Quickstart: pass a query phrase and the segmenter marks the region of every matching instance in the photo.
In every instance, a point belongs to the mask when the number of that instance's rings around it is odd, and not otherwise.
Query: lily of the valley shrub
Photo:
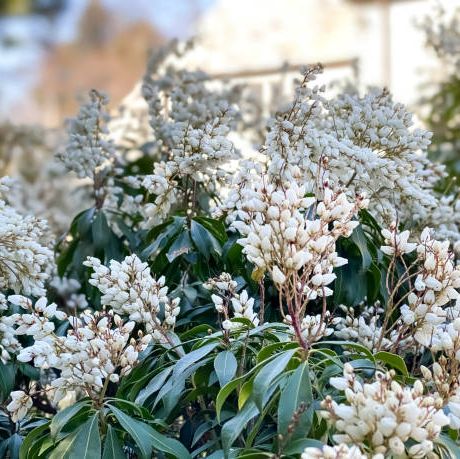
[[[40,458],[293,458],[312,459],[459,458],[458,433],[460,426],[460,275],[456,255],[460,234],[454,188],[447,197],[437,190],[445,175],[443,166],[427,158],[431,133],[413,126],[412,115],[385,90],[373,90],[363,95],[351,89],[333,97],[312,82],[322,70],[319,66],[305,69],[294,94],[268,121],[245,115],[245,90],[210,81],[206,74],[183,68],[183,49],[175,43],[152,59],[143,82],[144,109],[136,106],[110,121],[105,96],[94,90],[69,128],[69,140],[56,154],[94,204],[76,216],[64,234],[52,234],[43,220],[24,214],[11,197],[0,201],[0,452],[3,457]],[[239,152],[237,145],[248,145],[265,130],[266,136],[260,144]],[[139,129],[148,114],[149,129]],[[6,180],[1,193],[9,194]]]

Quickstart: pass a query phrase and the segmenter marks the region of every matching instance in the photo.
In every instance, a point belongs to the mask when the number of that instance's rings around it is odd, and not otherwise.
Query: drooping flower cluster
[[[400,456],[406,454],[412,458],[420,458],[433,457],[433,443],[438,437],[443,427],[449,424],[449,420],[442,410],[442,399],[424,395],[423,384],[417,380],[413,387],[404,387],[394,380],[393,373],[376,372],[375,381],[371,383],[363,383],[359,381],[350,364],[345,364],[344,377],[330,378],[330,384],[340,391],[344,391],[345,399],[344,403],[338,403],[329,396],[322,402],[323,415],[337,432],[333,437],[337,443],[353,444],[372,454],[379,454]]]
[[[242,191],[244,197],[238,205],[237,214],[240,220],[234,221],[231,225],[243,235],[238,241],[249,261],[255,265],[254,275],[260,279],[266,271],[270,274],[282,298],[291,299],[286,305],[287,313],[283,314],[287,323],[292,324],[293,330],[304,345],[308,344],[302,336],[301,325],[309,301],[330,296],[333,291],[327,286],[335,279],[334,268],[343,265],[348,261],[338,256],[336,249],[336,240],[341,236],[348,237],[359,222],[351,220],[360,209],[366,206],[366,200],[358,196],[355,203],[350,203],[344,193],[335,193],[325,186],[323,200],[317,204],[316,198],[305,196],[305,188],[293,182],[282,186],[267,182],[267,177],[263,177],[261,182],[252,189],[248,187]],[[326,311],[324,307],[316,332],[326,331],[323,327]],[[305,323],[305,331],[309,324]]]
[[[223,315],[224,319],[222,323],[223,330],[230,330],[239,328],[241,324],[231,321],[232,317],[239,318],[246,318],[256,326],[259,324],[259,318],[253,309],[254,303],[254,298],[249,298],[247,291],[243,290],[238,293],[237,288],[237,282],[233,280],[230,274],[226,273],[222,273],[219,277],[209,279],[203,286],[207,289],[214,292],[211,296],[213,302],[218,313]]]
[[[93,272],[89,282],[97,288],[102,293],[101,304],[111,307],[116,314],[128,316],[130,320],[145,325],[145,329],[148,334],[152,334],[154,340],[161,342],[168,342],[167,331],[173,329],[180,310],[178,298],[171,300],[167,296],[168,288],[165,284],[164,276],[157,280],[152,277],[148,264],[142,262],[135,254],[127,257],[121,262],[112,260],[108,267],[102,265],[99,259],[91,257],[83,264],[92,268]],[[165,315],[161,321],[161,313]]]
[[[131,321],[126,323],[117,315],[110,312],[98,312],[92,313],[87,311],[78,317],[69,317],[70,329],[65,336],[60,336],[50,333],[40,338],[36,336],[34,344],[23,349],[18,356],[18,360],[24,362],[32,361],[37,368],[53,368],[60,371],[60,376],[52,381],[51,385],[54,390],[54,403],[58,402],[70,392],[75,391],[82,393],[97,401],[101,393],[103,397],[108,382],[117,383],[120,377],[129,373],[138,361],[139,352],[145,349],[151,337],[140,334],[138,339],[131,338],[131,334],[136,324]]]
[[[305,449],[301,456],[301,459],[368,459],[368,456],[362,453],[362,451],[356,446],[349,447],[345,444],[339,444],[341,445],[331,446],[325,445],[321,448],[309,447]],[[383,455],[374,455],[371,459],[383,459]]]
[[[105,125],[109,118],[108,114],[104,109],[108,102],[107,97],[94,89],[89,94],[90,98],[89,102],[81,107],[80,112],[76,118],[71,121],[69,129],[69,142],[64,153],[57,155],[69,170],[75,172],[79,178],[89,178],[96,181],[98,176],[105,170],[110,170],[113,166],[115,151],[111,141],[106,138],[107,132]]]
[[[5,315],[0,317],[0,339],[1,359],[5,362],[22,350],[22,346],[18,339],[19,336],[26,335],[38,340],[45,339],[54,333],[55,325],[52,319],[60,320],[64,320],[68,317],[63,311],[59,311],[54,303],[48,304],[47,299],[43,296],[34,303],[29,298],[19,295],[10,295],[7,300],[3,294],[0,294],[1,305],[0,310],[1,312],[9,310],[8,304],[18,306],[27,312],[16,313]]]
[[[446,323],[448,318],[446,305],[459,297],[460,279],[460,267],[455,265],[454,256],[450,249],[449,241],[442,242],[433,238],[432,231],[428,228],[424,228],[418,243],[408,243],[409,232],[398,233],[396,226],[394,223],[389,230],[382,230],[386,245],[381,250],[395,258],[391,260],[412,252],[416,249],[417,257],[413,264],[414,274],[409,266],[403,275],[398,277],[395,290],[406,282],[410,287],[410,291],[406,296],[406,302],[400,306],[401,319],[398,328],[398,336],[394,337],[396,342],[407,336],[413,336],[418,343],[425,347],[431,347],[439,326]],[[389,271],[390,276],[394,265],[392,261]],[[391,303],[387,315],[391,315],[392,307]],[[415,277],[414,282],[410,280]]]
[[[375,351],[380,337],[382,334],[382,328],[381,324],[384,310],[378,301],[373,305],[366,305],[362,304],[358,305],[359,311],[356,311],[357,308],[340,305],[340,309],[345,313],[345,317],[338,317],[334,318],[334,335],[341,340],[356,342],[363,345],[371,351]],[[387,338],[384,336],[380,345],[380,349],[385,350],[391,349],[394,345],[394,340]],[[407,343],[399,342],[398,345],[404,346]]]
[[[8,309],[8,304],[5,295],[0,293],[0,361],[5,364],[11,357],[11,355],[15,354],[21,349],[21,345],[16,336],[15,331],[15,317],[8,315],[3,315]]]
[[[359,197],[355,203],[350,203],[344,193],[336,193],[325,187],[323,200],[316,205],[316,197],[306,197],[305,188],[294,182],[285,187],[278,187],[263,180],[254,190],[246,189],[245,198],[239,205],[238,214],[240,219],[231,225],[245,237],[238,240],[248,258],[261,273],[269,272],[276,284],[282,285],[300,270],[309,271],[302,286],[304,295],[310,300],[320,296],[328,296],[332,293],[327,286],[336,278],[332,272],[333,268],[345,264],[346,260],[339,257],[335,251],[335,241],[341,236],[348,237],[359,223],[352,220],[360,208],[365,207],[367,201]]]
[[[33,405],[33,401],[31,397],[23,391],[19,390],[17,391],[13,391],[10,393],[11,401],[7,406],[7,410],[11,413],[11,420],[16,423],[23,419],[26,415],[28,411]]]
[[[54,303],[48,304],[46,297],[42,297],[33,304],[29,298],[19,295],[12,295],[8,297],[8,301],[12,304],[18,305],[28,313],[16,313],[11,316],[18,326],[15,330],[15,335],[26,335],[31,336],[36,340],[42,340],[54,333],[55,325],[51,320],[55,318],[58,320],[64,320],[68,317],[63,311],[59,311]]]
[[[449,427],[456,430],[460,428],[460,377],[459,373],[460,367],[460,360],[455,356],[456,350],[452,352],[445,353],[448,355],[441,355],[433,364],[430,369],[422,365],[421,368],[424,384],[438,397],[442,400],[448,417],[450,422]],[[459,342],[457,338],[456,347],[457,351]]]
[[[49,277],[54,267],[54,256],[49,243],[48,227],[45,221],[29,216],[23,216],[5,202],[0,195],[0,290],[4,291],[10,289],[17,293],[21,292],[26,295],[41,296],[45,294],[45,283]],[[2,180],[0,192],[5,194],[9,189]]]
[[[131,185],[145,188],[149,196],[154,197],[143,208],[147,227],[162,223],[172,208],[178,207],[192,214],[199,203],[199,198],[205,189],[206,195],[212,195],[225,182],[228,173],[223,166],[236,157],[235,149],[228,137],[234,123],[236,111],[227,98],[227,94],[211,90],[206,86],[207,75],[200,71],[193,72],[177,69],[169,62],[170,58],[182,54],[178,46],[174,44],[152,58],[143,85],[143,94],[149,106],[150,122],[159,156],[152,174],[131,179]]]
[[[294,101],[271,121],[265,144],[270,176],[289,182],[293,180],[306,184],[307,191],[315,193],[317,184],[325,180],[329,181],[331,188],[343,187],[350,199],[358,193],[365,193],[370,199],[370,210],[380,223],[388,223],[396,218],[396,207],[401,221],[409,220],[421,226],[431,223],[431,214],[437,207],[441,198],[434,190],[436,183],[445,175],[443,167],[429,162],[426,151],[430,143],[431,132],[413,128],[412,116],[403,105],[394,103],[388,91],[372,90],[363,96],[352,90],[348,90],[333,98],[327,98],[323,95],[324,87],[310,87],[308,83],[322,71],[321,67],[312,67],[305,71],[303,80],[297,89]],[[452,212],[432,224],[450,226]]]
[[[318,341],[323,338],[332,335],[334,331],[330,326],[332,322],[330,312],[328,310],[323,314],[307,315],[301,319],[300,326],[301,335],[305,343],[312,343]],[[288,324],[292,332],[295,333],[292,317],[288,314],[283,321]]]

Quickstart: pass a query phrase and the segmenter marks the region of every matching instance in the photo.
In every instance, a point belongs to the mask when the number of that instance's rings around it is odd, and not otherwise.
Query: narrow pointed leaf
[[[275,379],[285,368],[298,349],[288,349],[290,350],[284,351],[263,367],[257,374],[254,379],[253,390],[254,401],[261,413],[263,409],[263,402],[264,396],[268,389]]]
[[[171,454],[175,457],[183,459],[191,458],[190,454],[187,450],[178,440],[166,437],[158,432],[149,425],[130,417],[114,406],[110,405],[110,409],[120,424],[133,439],[139,448],[140,451],[143,458],[150,459],[153,449]]]
[[[108,428],[104,444],[104,447],[102,459],[126,459],[126,456],[123,451],[121,442],[118,438],[114,429],[109,425]]]
[[[233,379],[236,373],[238,364],[236,359],[233,353],[229,351],[223,351],[217,355],[214,361],[214,368],[216,372],[219,383],[221,387],[225,386],[227,383]]]

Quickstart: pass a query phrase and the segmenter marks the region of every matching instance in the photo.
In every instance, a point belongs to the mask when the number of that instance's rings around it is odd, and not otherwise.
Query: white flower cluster
[[[460,360],[455,356],[456,352],[455,350],[439,357],[432,365],[431,370],[422,365],[421,370],[425,385],[433,391],[436,397],[440,397],[443,401],[446,412],[450,422],[449,427],[456,430],[460,429],[460,378],[459,374],[460,364]],[[456,349],[458,351],[460,343],[457,336]]]
[[[45,283],[49,277],[54,267],[54,253],[49,247],[48,227],[45,221],[37,219],[31,216],[23,216],[12,207],[8,205],[0,197],[0,290],[6,290],[11,289],[17,293],[21,292],[26,295],[41,296],[45,294]],[[3,180],[0,185],[2,194],[8,191]]]
[[[305,315],[300,323],[301,334],[305,342],[313,343],[325,337],[332,335],[334,331],[334,329],[327,326],[331,323],[331,316],[329,311],[326,311],[324,315],[320,314],[314,315]],[[288,324],[292,332],[294,332],[292,315],[287,314],[285,317],[284,322]]]
[[[121,262],[111,260],[108,268],[102,264],[99,259],[90,257],[83,263],[93,269],[89,282],[102,293],[101,301],[102,305],[109,306],[117,314],[126,315],[134,322],[144,324],[146,332],[151,335],[156,342],[167,342],[167,331],[173,329],[178,315],[180,313],[179,298],[171,300],[167,297],[168,287],[164,285],[165,281],[164,276],[157,280],[153,278],[147,263],[143,263],[135,254],[127,257]],[[164,320],[159,319],[163,306]]]
[[[442,242],[433,238],[430,228],[425,228],[420,237],[420,241],[417,245],[417,265],[419,270],[413,284],[413,288],[407,297],[407,304],[403,304],[400,310],[402,322],[409,327],[416,341],[426,347],[430,347],[436,328],[447,320],[447,310],[442,307],[459,297],[460,279],[460,267],[455,265],[453,253],[449,249],[449,241]],[[413,249],[411,245],[407,250]]]
[[[54,317],[58,320],[64,320],[68,318],[65,312],[57,310],[57,305],[53,303],[48,305],[47,298],[42,297],[33,304],[29,298],[19,295],[10,295],[7,300],[12,304],[15,304],[29,312],[25,313],[16,313],[11,316],[18,327],[14,330],[16,335],[26,335],[31,336],[36,340],[40,340],[45,339],[53,333],[55,329],[55,324],[51,321]]]
[[[106,124],[109,118],[108,114],[104,109],[108,102],[107,97],[93,89],[89,94],[90,98],[89,102],[81,106],[79,114],[76,118],[71,120],[69,131],[69,142],[64,153],[58,155],[59,159],[63,162],[67,169],[76,173],[79,178],[88,178],[96,180],[98,175],[103,171],[111,170],[113,166],[115,155],[115,150],[111,141],[107,139],[108,132],[106,128]]]
[[[323,416],[334,426],[338,433],[332,436],[337,443],[354,444],[373,454],[401,456],[405,454],[412,458],[424,458],[435,457],[433,453],[433,442],[438,438],[443,427],[449,424],[449,420],[442,410],[442,399],[423,394],[423,385],[418,379],[412,387],[403,387],[393,379],[393,373],[376,373],[376,380],[371,383],[363,383],[358,380],[351,365],[345,364],[343,377],[330,378],[330,384],[344,393],[346,401],[339,404],[329,396],[322,402]]]
[[[444,175],[444,168],[428,161],[426,150],[430,143],[431,133],[420,129],[413,129],[412,115],[400,104],[395,104],[387,91],[372,90],[362,97],[355,92],[349,90],[329,99],[321,95],[325,88],[316,86],[310,88],[308,84],[322,68],[309,68],[297,91],[295,100],[271,121],[265,143],[270,175],[275,179],[280,177],[285,183],[295,180],[306,185],[308,191],[315,192],[318,183],[328,179],[331,188],[343,187],[350,199],[358,193],[365,193],[370,199],[370,210],[380,223],[389,223],[396,218],[396,207],[401,221],[410,221],[420,225],[425,225],[433,210],[439,205],[440,197],[434,192],[434,186]],[[451,223],[443,217],[436,225]]]
[[[358,198],[355,203],[350,203],[344,193],[334,193],[329,188],[325,188],[323,201],[318,203],[314,197],[306,197],[305,188],[293,182],[288,186],[277,186],[271,183],[266,183],[266,176],[254,189],[246,188],[244,192],[244,198],[238,205],[237,213],[240,220],[233,222],[232,226],[240,232],[244,237],[238,240],[249,261],[262,273],[269,271],[276,285],[280,286],[302,269],[302,273],[297,280],[301,285],[302,293],[308,300],[331,295],[332,291],[327,286],[336,278],[332,268],[346,264],[346,260],[338,256],[335,250],[335,242],[341,236],[348,237],[357,225],[358,221],[351,221],[358,211],[366,205],[366,200]]]
[[[23,349],[18,356],[18,360],[24,362],[32,361],[37,368],[53,368],[60,371],[60,376],[52,381],[51,385],[54,390],[54,403],[58,402],[70,392],[75,391],[82,392],[96,401],[100,393],[104,394],[103,388],[110,382],[117,383],[120,377],[129,373],[137,363],[139,352],[145,349],[151,337],[140,335],[137,340],[130,337],[135,325],[132,321],[125,323],[119,316],[111,313],[99,312],[92,313],[88,311],[77,317],[69,317],[70,329],[65,336],[57,336],[52,332],[41,338],[36,336],[34,344]]]
[[[19,295],[9,295],[8,302],[12,305],[16,305],[27,311],[26,313],[15,313],[8,315],[4,315],[0,317],[0,342],[1,360],[5,362],[22,350],[22,346],[17,337],[23,335],[27,335],[39,340],[44,339],[54,332],[55,326],[51,319],[64,320],[68,317],[63,311],[57,310],[56,304],[52,303],[48,305],[46,297],[42,297],[33,304],[29,298]],[[0,312],[8,310],[8,304],[4,295],[0,293]]]
[[[246,318],[256,326],[259,324],[259,318],[253,309],[254,303],[254,298],[249,298],[247,291],[243,289],[239,294],[237,291],[237,282],[233,280],[230,274],[224,272],[219,276],[208,280],[203,286],[208,290],[215,292],[211,296],[213,302],[218,313],[223,315],[224,319],[222,323],[223,330],[234,330],[239,328],[241,324],[231,321],[232,317],[239,318]]]
[[[15,317],[8,315],[3,315],[4,311],[8,311],[8,304],[5,296],[0,292],[0,362],[5,363],[10,359],[12,355],[16,354],[21,349],[21,345],[16,337],[15,330]]]
[[[382,329],[381,324],[384,310],[378,301],[373,305],[366,305],[362,304],[358,305],[359,313],[356,314],[355,308],[342,305],[338,306],[345,313],[345,317],[338,317],[334,318],[334,335],[341,340],[356,342],[363,345],[371,351],[375,351],[380,337],[382,334]],[[394,346],[395,342],[390,338],[383,337],[380,347],[381,350],[389,350]],[[398,342],[399,346],[407,343]]]
[[[149,106],[150,120],[160,157],[154,166],[153,174],[138,178],[136,186],[142,186],[155,199],[145,205],[143,210],[147,219],[147,227],[163,222],[172,206],[179,206],[192,214],[197,204],[200,192],[204,189],[212,195],[229,175],[223,166],[236,156],[235,149],[228,136],[233,125],[236,114],[235,108],[227,100],[227,94],[208,89],[206,84],[207,76],[200,71],[192,72],[177,69],[172,65],[166,65],[170,53],[180,54],[176,46],[172,45],[171,49],[163,51],[151,61],[143,86],[143,94]]]
[[[23,391],[20,390],[9,393],[12,400],[7,406],[7,410],[11,413],[11,420],[16,423],[23,419],[26,415],[29,409],[32,407],[33,403],[32,398],[27,394]]]
[[[339,444],[341,445],[331,446],[325,445],[321,448],[309,447],[305,449],[301,456],[301,459],[368,459],[368,456],[363,453],[362,452],[359,447],[355,446],[350,447],[345,444]],[[383,459],[383,455],[373,455],[371,459]]]
[[[403,255],[408,254],[412,252],[417,248],[417,244],[408,242],[411,233],[407,230],[402,232],[397,232],[397,226],[395,222],[393,222],[388,229],[383,229],[381,232],[387,245],[381,247],[382,252],[386,254],[386,255],[399,257]]]

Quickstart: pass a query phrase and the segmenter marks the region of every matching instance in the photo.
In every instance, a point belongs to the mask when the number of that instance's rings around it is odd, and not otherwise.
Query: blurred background
[[[410,105],[416,103],[422,83],[442,78],[442,66],[425,44],[424,34],[416,24],[432,12],[433,6],[440,3],[448,10],[459,6],[460,0],[131,0],[0,0],[0,121],[7,120],[16,123],[39,123],[47,127],[62,126],[64,119],[76,113],[79,98],[93,87],[107,91],[115,107],[144,74],[147,53],[174,37],[184,39],[197,35],[200,48],[194,55],[194,64],[217,78],[259,82],[262,92],[270,90],[264,84],[279,75],[281,71],[296,73],[300,64],[323,62],[335,77],[347,76],[362,86],[373,85],[390,87],[397,100]]]

